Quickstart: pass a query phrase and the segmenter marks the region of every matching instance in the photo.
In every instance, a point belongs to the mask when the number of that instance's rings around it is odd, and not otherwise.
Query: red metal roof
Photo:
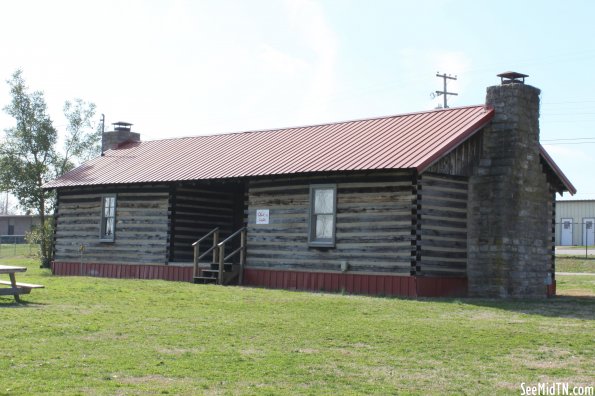
[[[117,149],[106,151],[105,155],[89,161],[53,181],[46,183],[44,187],[51,188],[74,186],[218,179],[317,172],[386,169],[416,169],[420,173],[488,123],[495,112],[483,106],[470,106],[384,117],[293,128],[128,143]],[[571,193],[576,191],[572,185],[541,146],[541,154]]]

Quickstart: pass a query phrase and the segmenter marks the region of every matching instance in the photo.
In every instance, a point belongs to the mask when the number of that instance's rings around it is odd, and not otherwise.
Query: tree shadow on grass
[[[479,306],[506,310],[531,315],[537,315],[556,318],[565,318],[574,319],[595,320],[595,296],[556,296],[556,297],[545,299],[476,299],[472,298],[457,300],[460,303]]]

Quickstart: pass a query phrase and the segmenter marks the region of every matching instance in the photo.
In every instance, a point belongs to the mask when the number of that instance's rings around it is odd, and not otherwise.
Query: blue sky
[[[374,0],[128,1],[38,1],[3,2],[0,17],[0,41],[3,52],[0,74],[6,81],[16,68],[22,68],[30,88],[44,91],[52,117],[59,130],[64,130],[63,101],[79,97],[97,104],[98,114],[105,113],[107,122],[129,121],[145,140],[173,137],[261,129],[361,118],[433,109],[442,99],[431,99],[430,93],[442,87],[435,75],[437,71],[459,76],[448,88],[459,95],[448,99],[451,107],[485,103],[485,87],[500,83],[496,74],[510,69],[530,75],[526,82],[541,89],[541,142],[579,190],[574,199],[595,199],[595,187],[592,182],[595,166],[593,124],[595,120],[595,29],[592,23],[595,7],[593,1],[419,1],[411,2]],[[8,85],[0,86],[0,106],[8,104]],[[2,112],[0,116],[0,128],[9,127],[13,121]]]

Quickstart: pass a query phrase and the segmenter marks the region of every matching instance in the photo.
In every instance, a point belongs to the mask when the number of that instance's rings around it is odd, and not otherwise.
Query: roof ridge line
[[[228,132],[215,133],[210,135],[199,135],[175,137],[151,140],[143,142],[158,142],[170,140],[205,138],[210,137],[255,133],[278,132],[286,130],[328,126],[356,122],[360,122],[393,118],[410,116],[420,114],[425,114],[450,111],[473,108],[484,107],[487,111],[489,107],[482,103],[481,105],[471,105],[448,108],[443,108],[389,115],[346,120],[311,124],[277,128],[256,129],[244,131]]]

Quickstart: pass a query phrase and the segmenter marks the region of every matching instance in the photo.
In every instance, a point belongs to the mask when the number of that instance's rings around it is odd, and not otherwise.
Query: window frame
[[[115,238],[116,215],[117,203],[117,194],[101,194],[100,221],[100,233],[99,238],[100,242],[114,242]],[[113,198],[113,216],[109,217],[113,219],[113,231],[111,235],[106,235],[106,226],[108,217],[105,214],[105,203],[109,198]]]
[[[310,185],[309,198],[308,234],[308,245],[311,247],[327,247],[332,248],[336,246],[336,231],[337,197],[337,188],[336,184],[316,184]],[[333,223],[332,224],[332,238],[317,238],[316,233],[316,218],[317,214],[315,212],[315,194],[317,190],[329,190],[329,189],[333,191],[332,209],[332,213],[326,213],[323,215],[328,215],[332,214]]]

